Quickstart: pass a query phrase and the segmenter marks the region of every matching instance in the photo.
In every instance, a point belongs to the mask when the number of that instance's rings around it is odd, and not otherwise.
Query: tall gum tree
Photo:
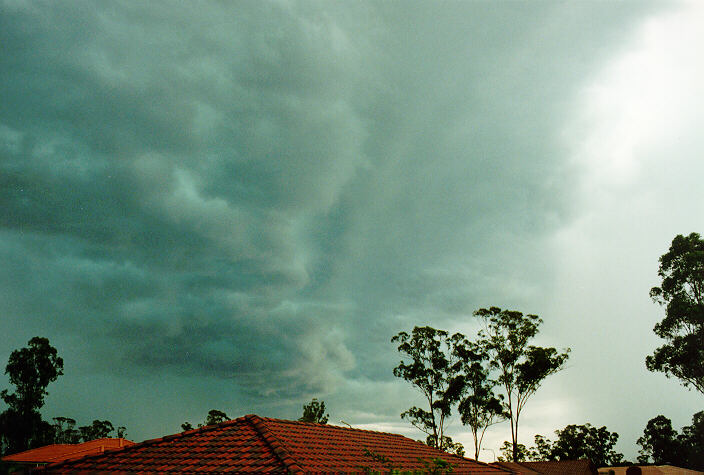
[[[542,320],[536,315],[526,315],[517,311],[503,310],[497,307],[478,309],[474,314],[484,321],[484,329],[479,332],[478,344],[489,354],[491,367],[498,372],[498,381],[505,391],[505,407],[511,427],[513,461],[518,461],[519,455],[518,433],[520,416],[528,399],[537,391],[545,378],[561,370],[568,359],[570,348],[558,352],[557,348],[532,346],[528,343],[538,334]]]
[[[456,402],[455,395],[451,390],[452,381],[456,375],[456,360],[451,351],[452,340],[446,331],[438,330],[428,326],[424,327],[416,326],[411,333],[401,332],[394,336],[391,341],[399,343],[398,350],[405,357],[393,370],[394,375],[409,382],[422,393],[428,404],[428,410],[414,406],[403,412],[401,416],[427,435],[426,444],[445,450],[463,454],[462,446],[453,442],[444,432],[445,422],[450,415],[452,405]]]
[[[668,377],[674,376],[680,380],[685,387],[692,387],[704,395],[704,242],[698,233],[692,233],[688,236],[677,235],[673,240],[668,252],[661,256],[658,274],[662,280],[660,287],[653,287],[650,292],[651,299],[666,307],[665,318],[654,326],[654,332],[667,342],[646,358],[646,365],[649,370],[663,372]]]
[[[51,442],[52,425],[42,420],[39,410],[44,404],[44,398],[48,393],[47,386],[63,374],[63,360],[58,355],[56,348],[52,347],[47,338],[33,337],[28,343],[27,347],[15,350],[11,353],[5,371],[11,384],[15,386],[15,393],[10,393],[6,388],[0,392],[0,397],[9,407],[0,414],[0,449],[6,453],[14,453]]]
[[[452,338],[453,353],[457,361],[455,365],[457,374],[451,385],[453,391],[457,393],[458,409],[463,424],[469,426],[472,433],[475,451],[474,457],[478,460],[484,435],[488,427],[506,420],[507,416],[503,406],[503,395],[496,395],[494,391],[498,382],[490,378],[491,369],[489,363],[489,355],[481,346],[460,334],[455,334]]]

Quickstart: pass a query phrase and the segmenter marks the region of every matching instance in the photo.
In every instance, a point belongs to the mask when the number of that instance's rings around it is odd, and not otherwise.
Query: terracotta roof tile
[[[424,470],[432,459],[441,458],[451,464],[455,473],[489,474],[508,473],[500,468],[440,451],[400,435],[334,426],[259,417],[255,415],[248,415],[234,420],[169,436],[150,440],[114,451],[48,466],[43,469],[49,473],[104,472],[153,473],[176,472],[258,472],[262,473],[359,472],[369,469],[377,471],[388,471],[391,467],[406,470]],[[381,463],[378,457],[385,457],[391,465]]]
[[[2,460],[8,462],[41,463],[57,462],[69,459],[81,457],[91,454],[98,454],[104,451],[113,449],[128,445],[134,444],[134,442],[124,439],[114,438],[103,438],[77,444],[53,444],[5,456]]]
[[[578,460],[556,461],[530,462],[495,462],[490,465],[499,466],[508,469],[519,475],[532,475],[536,474],[549,475],[597,475],[597,470],[590,460],[586,459]]]

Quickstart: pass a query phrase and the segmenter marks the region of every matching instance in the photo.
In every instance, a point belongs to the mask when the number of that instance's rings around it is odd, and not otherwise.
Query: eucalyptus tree
[[[674,238],[668,251],[660,257],[659,276],[662,280],[660,286],[651,288],[650,296],[656,302],[666,307],[666,317],[654,326],[654,332],[667,342],[646,358],[646,365],[649,370],[663,372],[668,377],[674,376],[680,380],[685,387],[693,387],[704,395],[704,326],[704,242],[698,233],[692,233],[688,236],[679,235]]]
[[[319,401],[314,397],[310,403],[303,406],[303,413],[302,417],[298,419],[298,421],[315,423],[322,424],[326,424],[329,419],[329,414],[325,413],[325,401]]]
[[[475,451],[475,459],[479,458],[481,447],[485,433],[488,427],[506,420],[507,416],[503,406],[503,395],[493,392],[498,382],[491,378],[488,354],[482,347],[475,342],[469,340],[462,335],[456,333],[453,337],[453,353],[456,358],[455,369],[457,374],[452,386],[458,393],[458,409],[463,424],[469,426],[472,433]]]
[[[561,351],[551,347],[540,347],[528,344],[538,333],[542,319],[535,315],[526,315],[517,311],[503,310],[497,307],[477,310],[474,315],[482,319],[485,327],[479,332],[478,345],[486,351],[490,359],[490,366],[497,371],[499,384],[504,388],[506,398],[504,405],[510,422],[512,441],[512,454],[514,462],[519,459],[518,433],[520,416],[529,398],[538,390],[545,378],[561,370],[569,356],[569,348]]]
[[[399,343],[398,350],[404,357],[393,370],[394,375],[407,381],[420,391],[427,402],[427,409],[414,406],[403,412],[401,416],[427,435],[426,444],[443,450],[464,453],[461,444],[453,443],[451,438],[445,435],[445,424],[451,413],[452,405],[457,402],[458,392],[453,390],[453,383],[459,369],[456,364],[458,358],[452,352],[452,339],[446,331],[438,330],[428,326],[422,327],[416,326],[411,333],[401,332],[394,336],[390,341]]]
[[[14,453],[53,442],[53,427],[42,419],[39,409],[44,405],[44,398],[48,394],[47,386],[63,374],[63,360],[47,338],[33,337],[28,343],[27,347],[15,350],[11,353],[5,371],[11,384],[15,386],[15,391],[11,394],[6,388],[0,392],[0,397],[9,407],[0,414],[0,449],[6,453]]]
[[[623,454],[616,452],[614,449],[619,437],[618,433],[609,431],[605,426],[598,428],[588,423],[581,425],[570,424],[561,430],[554,431],[558,438],[554,442],[538,434],[535,437],[536,446],[530,450],[533,460],[566,460],[589,459],[598,467],[620,465],[623,461]]]

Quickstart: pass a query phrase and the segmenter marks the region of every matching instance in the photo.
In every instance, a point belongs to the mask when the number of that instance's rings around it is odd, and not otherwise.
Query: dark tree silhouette
[[[646,365],[649,370],[663,372],[668,377],[674,376],[680,380],[685,387],[693,387],[704,395],[704,317],[704,242],[697,233],[692,233],[688,236],[678,235],[673,240],[668,252],[661,256],[658,274],[662,280],[661,285],[651,289],[650,294],[654,301],[666,307],[666,317],[654,327],[654,332],[667,342],[646,359]]]
[[[63,373],[63,362],[55,348],[51,346],[47,338],[35,337],[28,342],[27,347],[16,350],[11,353],[5,372],[9,377],[10,383],[15,386],[15,393],[10,393],[6,388],[0,392],[0,397],[9,406],[0,416],[0,447],[3,453],[14,453],[53,442],[54,430],[50,424],[42,420],[39,410],[44,404],[44,398],[48,393],[46,387]]]

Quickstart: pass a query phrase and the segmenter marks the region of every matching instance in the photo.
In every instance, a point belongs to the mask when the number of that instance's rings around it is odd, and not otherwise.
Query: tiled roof
[[[597,470],[593,463],[587,459],[581,459],[579,460],[549,461],[539,462],[522,462],[522,465],[538,472],[544,475],[597,475]]]
[[[6,462],[33,463],[51,463],[84,456],[86,455],[102,453],[105,449],[112,449],[134,444],[134,442],[121,438],[103,438],[77,444],[54,444],[32,449],[3,457],[2,460]]]
[[[498,466],[505,469],[509,470],[513,473],[519,475],[540,475],[540,472],[538,472],[522,465],[521,463],[511,462],[494,462],[490,465]]]
[[[699,475],[704,474],[704,472],[698,471],[667,465],[659,465],[657,466],[636,466],[639,468],[642,475]],[[608,474],[612,470],[614,475],[625,475],[629,467],[627,465],[622,467],[602,467],[598,469],[598,474]]]
[[[400,435],[334,426],[258,417],[254,415],[248,415],[234,420],[132,445],[115,451],[107,451],[103,454],[47,466],[44,470],[50,473],[89,472],[154,473],[163,472],[246,472],[293,473],[316,472],[361,472],[365,470],[387,471],[391,468],[406,470],[425,470],[432,459],[440,458],[452,465],[453,473],[491,474],[508,473],[500,468],[440,451]],[[382,456],[390,462],[384,464],[381,460]]]
[[[596,469],[589,459],[582,459],[580,460],[556,461],[532,462],[495,462],[490,465],[499,466],[512,471],[517,474],[522,475],[532,475],[536,474],[549,475],[597,475]]]

